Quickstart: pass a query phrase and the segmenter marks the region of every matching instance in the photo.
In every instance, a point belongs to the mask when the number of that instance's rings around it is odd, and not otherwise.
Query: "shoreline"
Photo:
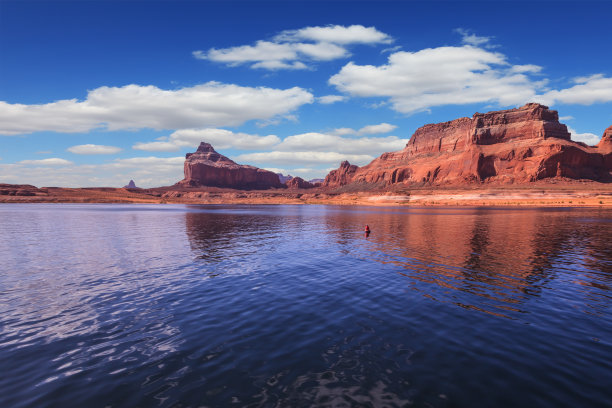
[[[612,184],[577,183],[566,185],[537,183],[532,185],[514,186],[485,186],[418,188],[405,188],[392,191],[360,191],[350,192],[319,189],[263,190],[247,191],[216,188],[187,188],[165,187],[149,189],[101,188],[71,188],[49,187],[38,188],[26,185],[0,185],[0,203],[69,203],[202,204],[293,204],[301,205],[314,204],[380,206],[488,206],[503,207],[507,206],[562,207],[612,207]]]

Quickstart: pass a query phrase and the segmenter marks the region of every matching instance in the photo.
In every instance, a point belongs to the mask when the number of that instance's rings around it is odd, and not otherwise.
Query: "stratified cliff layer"
[[[287,187],[280,183],[279,176],[275,173],[255,167],[246,165],[240,165],[226,157],[216,152],[210,144],[202,142],[195,153],[187,153],[184,165],[184,174],[185,178],[177,184],[183,186],[200,187],[204,186],[232,188],[237,189],[257,189],[280,188]]]
[[[384,154],[364,167],[349,170],[345,161],[338,170],[331,171],[323,185],[329,187],[337,187],[353,183],[366,183],[384,186],[400,183],[412,185],[463,185],[469,183],[495,182],[504,184],[523,183],[554,177],[563,177],[575,179],[587,179],[604,182],[612,181],[612,126],[606,130],[601,142],[596,146],[590,147],[582,143],[572,141],[565,125],[559,123],[557,112],[539,104],[530,103],[521,108],[475,114],[470,118],[462,118],[443,123],[425,125],[415,132],[403,150]]]

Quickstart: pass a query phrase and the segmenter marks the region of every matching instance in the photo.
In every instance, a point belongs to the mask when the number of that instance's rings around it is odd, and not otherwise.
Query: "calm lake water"
[[[603,407],[612,403],[612,210],[588,209],[382,208],[326,206],[239,206],[0,204],[0,407],[261,407],[349,406],[486,407]],[[365,238],[363,226],[369,224],[373,232]]]

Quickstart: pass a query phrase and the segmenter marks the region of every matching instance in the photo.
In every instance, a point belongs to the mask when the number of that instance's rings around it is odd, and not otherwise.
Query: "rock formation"
[[[286,181],[285,183],[289,189],[306,189],[313,188],[316,186],[315,185],[299,177],[292,177],[292,178]]]
[[[133,180],[130,180],[128,184],[123,187],[123,188],[130,189],[138,189],[138,188]]]
[[[598,150],[600,150],[603,152],[611,153],[612,151],[612,125],[605,130],[601,140],[600,141],[597,146]]]
[[[44,188],[40,189],[32,185],[22,185],[4,184],[0,184],[0,196],[4,195],[7,196],[39,196],[48,194],[48,190]]]
[[[329,187],[337,187],[352,183],[366,183],[383,187],[396,183],[428,185],[461,184],[476,182],[523,183],[554,177],[565,177],[575,179],[588,179],[607,182],[612,180],[612,126],[606,130],[601,142],[596,146],[590,147],[582,143],[572,141],[565,125],[559,123],[557,112],[539,104],[529,103],[521,108],[475,114],[470,118],[462,118],[442,123],[425,125],[415,132],[403,150],[384,154],[364,167],[358,168],[343,162],[338,169],[329,173],[323,185]]]
[[[281,188],[286,186],[281,184],[277,174],[269,171],[246,165],[240,165],[226,157],[216,152],[210,144],[202,142],[195,153],[187,153],[184,165],[184,174],[185,178],[177,184],[181,186],[199,187],[203,186],[220,187],[240,189],[258,189]]]
[[[331,171],[325,178],[322,185],[325,187],[339,187],[343,185],[347,184],[352,181],[352,179],[355,173],[359,168],[359,167],[355,165],[351,165],[348,161],[343,161],[338,169]]]

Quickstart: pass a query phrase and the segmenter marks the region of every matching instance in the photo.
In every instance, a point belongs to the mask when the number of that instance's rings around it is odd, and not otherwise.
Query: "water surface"
[[[323,206],[237,206],[0,204],[0,406],[9,407],[282,406],[574,407],[609,405],[612,400],[612,210],[588,209],[390,208]],[[367,238],[361,230],[366,223],[373,231]]]

